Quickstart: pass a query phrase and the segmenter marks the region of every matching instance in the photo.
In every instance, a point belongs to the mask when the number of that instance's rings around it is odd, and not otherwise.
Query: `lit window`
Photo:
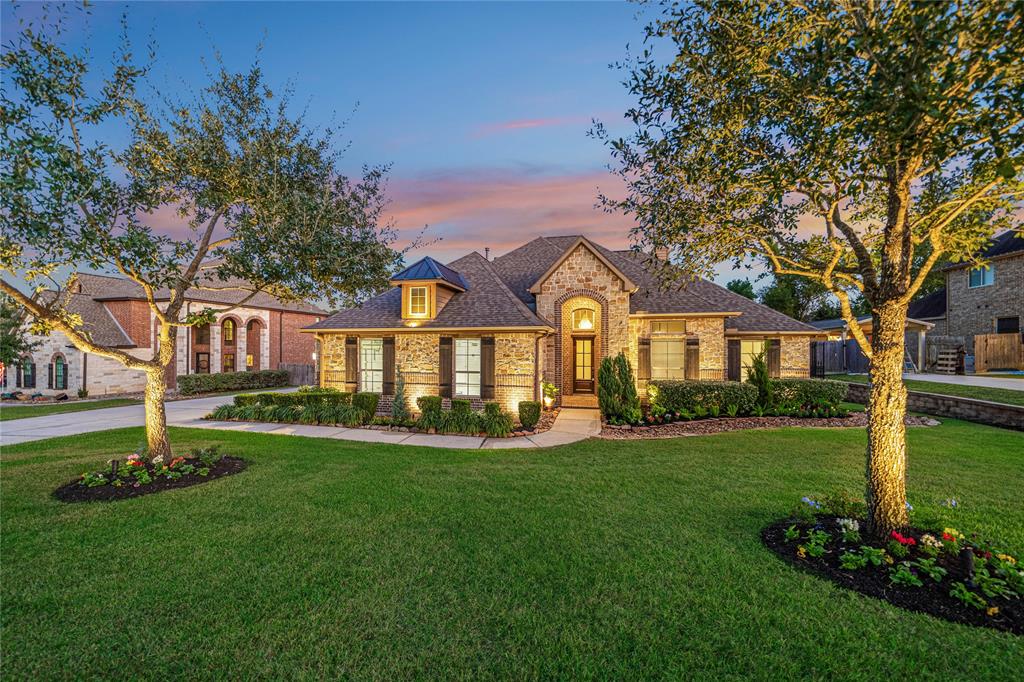
[[[455,394],[461,396],[479,396],[481,383],[480,372],[481,344],[480,339],[455,339]]]
[[[410,287],[409,292],[409,309],[410,315],[419,316],[424,316],[428,314],[428,287],[416,286],[418,287]]]
[[[971,269],[969,275],[969,287],[973,288],[994,285],[994,266],[984,266]]]
[[[747,381],[748,370],[752,367],[754,358],[766,350],[766,341],[762,340],[752,340],[754,341],[741,340],[741,381]]]
[[[574,330],[581,330],[585,331],[594,329],[595,323],[595,314],[593,310],[589,309],[578,309],[572,312],[572,325]]]
[[[651,339],[651,379],[684,379],[685,340],[681,339]]]
[[[246,366],[248,370],[253,369],[254,365],[254,355],[250,353],[246,355]]]
[[[228,353],[223,355],[223,366],[222,371],[226,373],[235,371],[235,355],[232,353]]]
[[[651,322],[651,332],[657,334],[682,334],[686,333],[685,320],[658,320]]]
[[[235,324],[233,320],[228,319],[223,322],[222,327],[222,331],[224,343],[230,345],[234,345],[235,339]]]
[[[361,385],[360,390],[366,392],[381,393],[383,386],[383,339],[378,338],[362,339],[360,343],[360,373]]]

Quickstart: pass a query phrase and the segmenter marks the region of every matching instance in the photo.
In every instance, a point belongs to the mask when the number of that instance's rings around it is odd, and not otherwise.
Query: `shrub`
[[[354,408],[360,409],[368,415],[368,419],[375,416],[380,397],[378,393],[363,392],[352,394],[351,403]]]
[[[217,407],[213,411],[208,417],[208,418],[216,420],[229,420],[234,418],[234,414],[236,407],[232,404],[225,404]]]
[[[449,433],[474,434],[479,433],[483,427],[481,416],[471,410],[471,402],[467,400],[455,399],[452,403],[452,410],[442,413],[441,425],[439,430]]]
[[[763,350],[753,357],[751,366],[748,372],[748,382],[757,388],[758,394],[757,403],[763,406],[771,406],[773,403],[773,381],[770,376],[767,363],[766,352]]]
[[[705,417],[713,406],[720,410],[735,404],[738,414],[749,414],[757,403],[758,391],[752,384],[728,381],[722,382],[656,380],[651,382],[649,393],[652,403],[661,409],[674,412],[689,412]]]
[[[620,388],[621,401],[623,410],[622,419],[629,423],[636,423],[642,418],[640,401],[636,391],[636,384],[631,366],[624,353],[620,352],[616,357],[614,362]]]
[[[424,430],[435,429],[441,429],[443,416],[442,409],[443,402],[441,397],[437,396],[422,396],[416,399],[417,405],[421,413],[420,417],[417,421],[417,427]]]
[[[177,380],[178,391],[183,395],[192,395],[203,393],[284,386],[288,384],[288,372],[281,370],[263,370],[221,373],[178,375]]]
[[[339,393],[338,389],[330,387],[323,387],[307,385],[299,386],[297,392],[301,394],[304,393]]]
[[[484,430],[489,437],[505,437],[509,435],[514,427],[514,419],[511,413],[504,411],[499,403],[487,403],[481,420]]]
[[[640,403],[635,388],[635,382],[630,364],[623,353],[619,353],[615,358],[605,357],[601,363],[598,375],[598,397],[600,410],[605,419],[612,423],[626,423],[631,424],[639,422],[641,416]]]
[[[400,367],[396,367],[396,375],[395,390],[391,406],[391,418],[395,424],[401,424],[407,422],[410,418],[410,413],[408,405],[408,400],[406,395],[404,378]]]
[[[541,412],[541,404],[536,401],[520,401],[518,404],[518,410],[520,422],[523,427],[531,430],[535,427],[539,420]]]
[[[258,404],[259,400],[259,394],[239,394],[233,397],[234,406],[241,407]]]
[[[776,403],[783,402],[805,408],[812,408],[820,406],[825,406],[834,411],[846,397],[847,385],[843,382],[819,379],[780,379],[773,381],[773,392]]]

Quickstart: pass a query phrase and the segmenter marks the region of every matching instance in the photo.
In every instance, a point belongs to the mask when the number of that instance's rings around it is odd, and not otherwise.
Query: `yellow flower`
[[[893,557],[887,554],[884,557],[885,562],[889,565],[892,565],[894,562]]]
[[[1015,565],[1017,563],[1015,558],[1010,555],[1006,554],[997,554],[996,557],[1002,561]]]
[[[999,607],[991,607],[986,610],[987,615],[991,617],[997,615],[999,611]]]
[[[944,532],[949,535],[961,540],[964,539],[964,535],[954,528],[944,528]]]
[[[806,550],[804,546],[800,545],[797,548],[797,556],[802,559],[806,557]]]

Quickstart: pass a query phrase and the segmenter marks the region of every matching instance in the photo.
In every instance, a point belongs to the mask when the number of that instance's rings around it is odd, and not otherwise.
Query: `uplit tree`
[[[713,264],[728,259],[767,258],[777,274],[802,276],[821,283],[838,299],[843,316],[871,362],[867,464],[868,528],[880,535],[909,523],[905,503],[905,431],[906,391],[902,381],[905,318],[908,304],[939,259],[970,262],[996,231],[1012,226],[1012,206],[1021,196],[1020,166],[1024,163],[1024,26],[1020,2],[981,0],[939,2],[800,0],[699,1],[665,4],[661,16],[646,27],[646,49],[626,63],[627,86],[639,103],[626,114],[636,129],[625,138],[611,139],[599,125],[595,132],[609,144],[629,189],[625,199],[608,203],[635,217],[637,244],[645,250],[670,246],[673,260],[687,276],[707,273]],[[870,342],[855,323],[850,297],[860,294],[874,313]]]
[[[269,88],[258,65],[240,74],[218,67],[203,90],[174,102],[154,88],[142,95],[149,73],[135,64],[125,37],[122,52],[101,81],[83,53],[65,49],[59,25],[24,29],[2,52],[4,74],[0,105],[0,209],[4,222],[0,245],[0,269],[26,280],[35,293],[27,293],[5,280],[0,289],[19,303],[39,326],[63,332],[79,350],[113,359],[146,375],[145,403],[148,452],[156,462],[170,455],[164,408],[166,366],[172,361],[177,328],[209,323],[215,313],[208,309],[186,315],[182,308],[187,292],[206,289],[243,290],[238,307],[262,291],[284,300],[322,298],[332,302],[381,287],[400,256],[390,248],[392,232],[378,225],[382,202],[382,168],[363,168],[362,177],[353,182],[340,171],[335,130],[314,128],[292,110],[288,94],[280,96]],[[118,273],[138,285],[159,325],[152,357],[143,358],[97,342],[65,304],[82,267]],[[187,236],[175,239],[153,228],[154,212],[176,210]],[[119,126],[127,142],[119,147],[111,143]]]

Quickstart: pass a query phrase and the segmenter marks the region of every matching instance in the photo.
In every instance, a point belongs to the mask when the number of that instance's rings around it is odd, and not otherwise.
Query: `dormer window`
[[[424,286],[413,286],[409,288],[409,316],[427,316],[429,312],[428,299],[428,287]]]

